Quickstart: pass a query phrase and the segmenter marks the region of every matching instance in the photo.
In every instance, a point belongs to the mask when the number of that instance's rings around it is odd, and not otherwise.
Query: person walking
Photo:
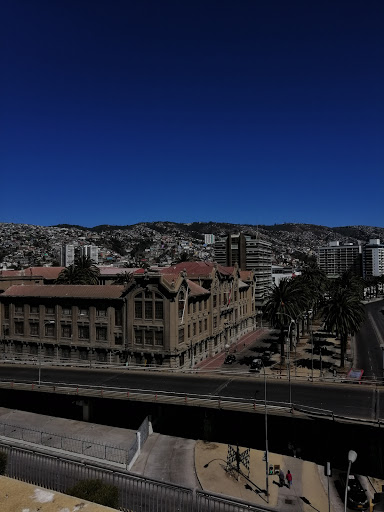
[[[292,475],[290,471],[291,470],[288,470],[286,475],[286,479],[288,484],[289,489],[290,488],[292,484]]]
[[[279,479],[280,487],[283,487],[285,482],[285,478],[284,473],[282,469],[280,469],[279,475]]]

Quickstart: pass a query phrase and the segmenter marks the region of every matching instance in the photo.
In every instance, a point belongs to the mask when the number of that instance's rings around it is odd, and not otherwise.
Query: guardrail
[[[94,479],[99,479],[106,483],[117,487],[119,496],[119,509],[123,511],[172,512],[180,511],[189,512],[207,512],[213,510],[217,512],[272,512],[271,508],[257,505],[237,499],[203,491],[199,491],[176,485],[134,475],[128,472],[108,470],[97,464],[81,463],[62,457],[51,456],[26,449],[17,447],[1,442],[0,450],[7,454],[7,466],[6,473],[8,477],[22,481],[58,492],[65,493],[72,487],[81,480]]]
[[[128,454],[128,450],[113,446],[105,445],[92,441],[88,439],[76,438],[61,435],[57,433],[42,431],[2,422],[0,425],[0,435],[6,437],[24,441],[26,442],[58,449],[100,459],[123,464],[127,464]]]
[[[234,375],[238,377],[251,378],[263,377],[263,373],[251,372],[248,368],[243,370],[239,369],[233,369],[229,367],[222,367],[215,369],[185,368],[174,368],[152,365],[127,365],[123,363],[112,363],[97,361],[87,361],[79,359],[58,360],[54,358],[46,358],[41,361],[41,368],[46,367],[56,367],[58,366],[66,368],[76,367],[80,368],[112,370],[139,372],[143,371],[148,372],[180,374],[196,374],[207,375],[211,374],[226,375]],[[306,375],[294,375],[294,366],[291,366],[290,376],[286,369],[281,370],[277,368],[267,370],[267,379],[283,380],[295,382],[333,383],[348,384],[361,384],[373,386],[384,386],[384,379],[376,378],[364,378],[359,381],[348,378],[346,374],[314,376],[312,377],[310,369]],[[0,355],[0,364],[9,365],[20,365],[37,366],[39,361],[26,358],[5,358]]]
[[[265,409],[265,401],[261,400],[234,397],[172,392],[138,389],[128,389],[90,385],[84,386],[68,383],[58,383],[44,382],[39,386],[35,383],[1,379],[0,388],[30,391],[55,393],[85,397],[105,398],[123,400],[156,402],[166,404],[203,407],[226,410],[263,413]],[[339,420],[347,422],[356,422],[381,427],[384,423],[380,418],[373,420],[339,415],[330,410],[312,407],[304,404],[271,401],[267,401],[268,414],[283,414],[288,415],[300,413],[314,417],[319,416],[326,417],[332,420]]]

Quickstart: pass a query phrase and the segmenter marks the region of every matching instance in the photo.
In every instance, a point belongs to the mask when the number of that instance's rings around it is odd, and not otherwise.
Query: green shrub
[[[117,509],[118,507],[118,488],[109,484],[104,484],[101,480],[95,479],[97,480],[84,480],[80,481],[73,487],[67,490],[67,494],[92,502],[102,505]]]
[[[0,475],[4,475],[6,473],[7,461],[7,454],[4,452],[0,452]]]

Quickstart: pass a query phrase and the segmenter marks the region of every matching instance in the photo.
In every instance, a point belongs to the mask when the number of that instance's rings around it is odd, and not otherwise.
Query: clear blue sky
[[[104,223],[120,225],[159,220],[182,222],[207,221],[259,224],[298,222],[337,226],[361,224],[384,227],[384,2],[380,0],[247,0],[6,0],[2,1],[1,30],[1,191],[0,222],[52,225],[60,223],[78,224],[90,227]]]

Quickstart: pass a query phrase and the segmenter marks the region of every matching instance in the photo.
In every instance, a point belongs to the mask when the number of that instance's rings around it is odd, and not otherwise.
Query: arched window
[[[183,319],[184,316],[185,302],[186,295],[184,289],[180,290],[178,298],[178,316],[180,320]]]
[[[158,320],[162,320],[164,317],[164,313],[163,298],[160,294],[150,290],[146,290],[145,293],[139,292],[134,298],[134,315],[135,319]]]

